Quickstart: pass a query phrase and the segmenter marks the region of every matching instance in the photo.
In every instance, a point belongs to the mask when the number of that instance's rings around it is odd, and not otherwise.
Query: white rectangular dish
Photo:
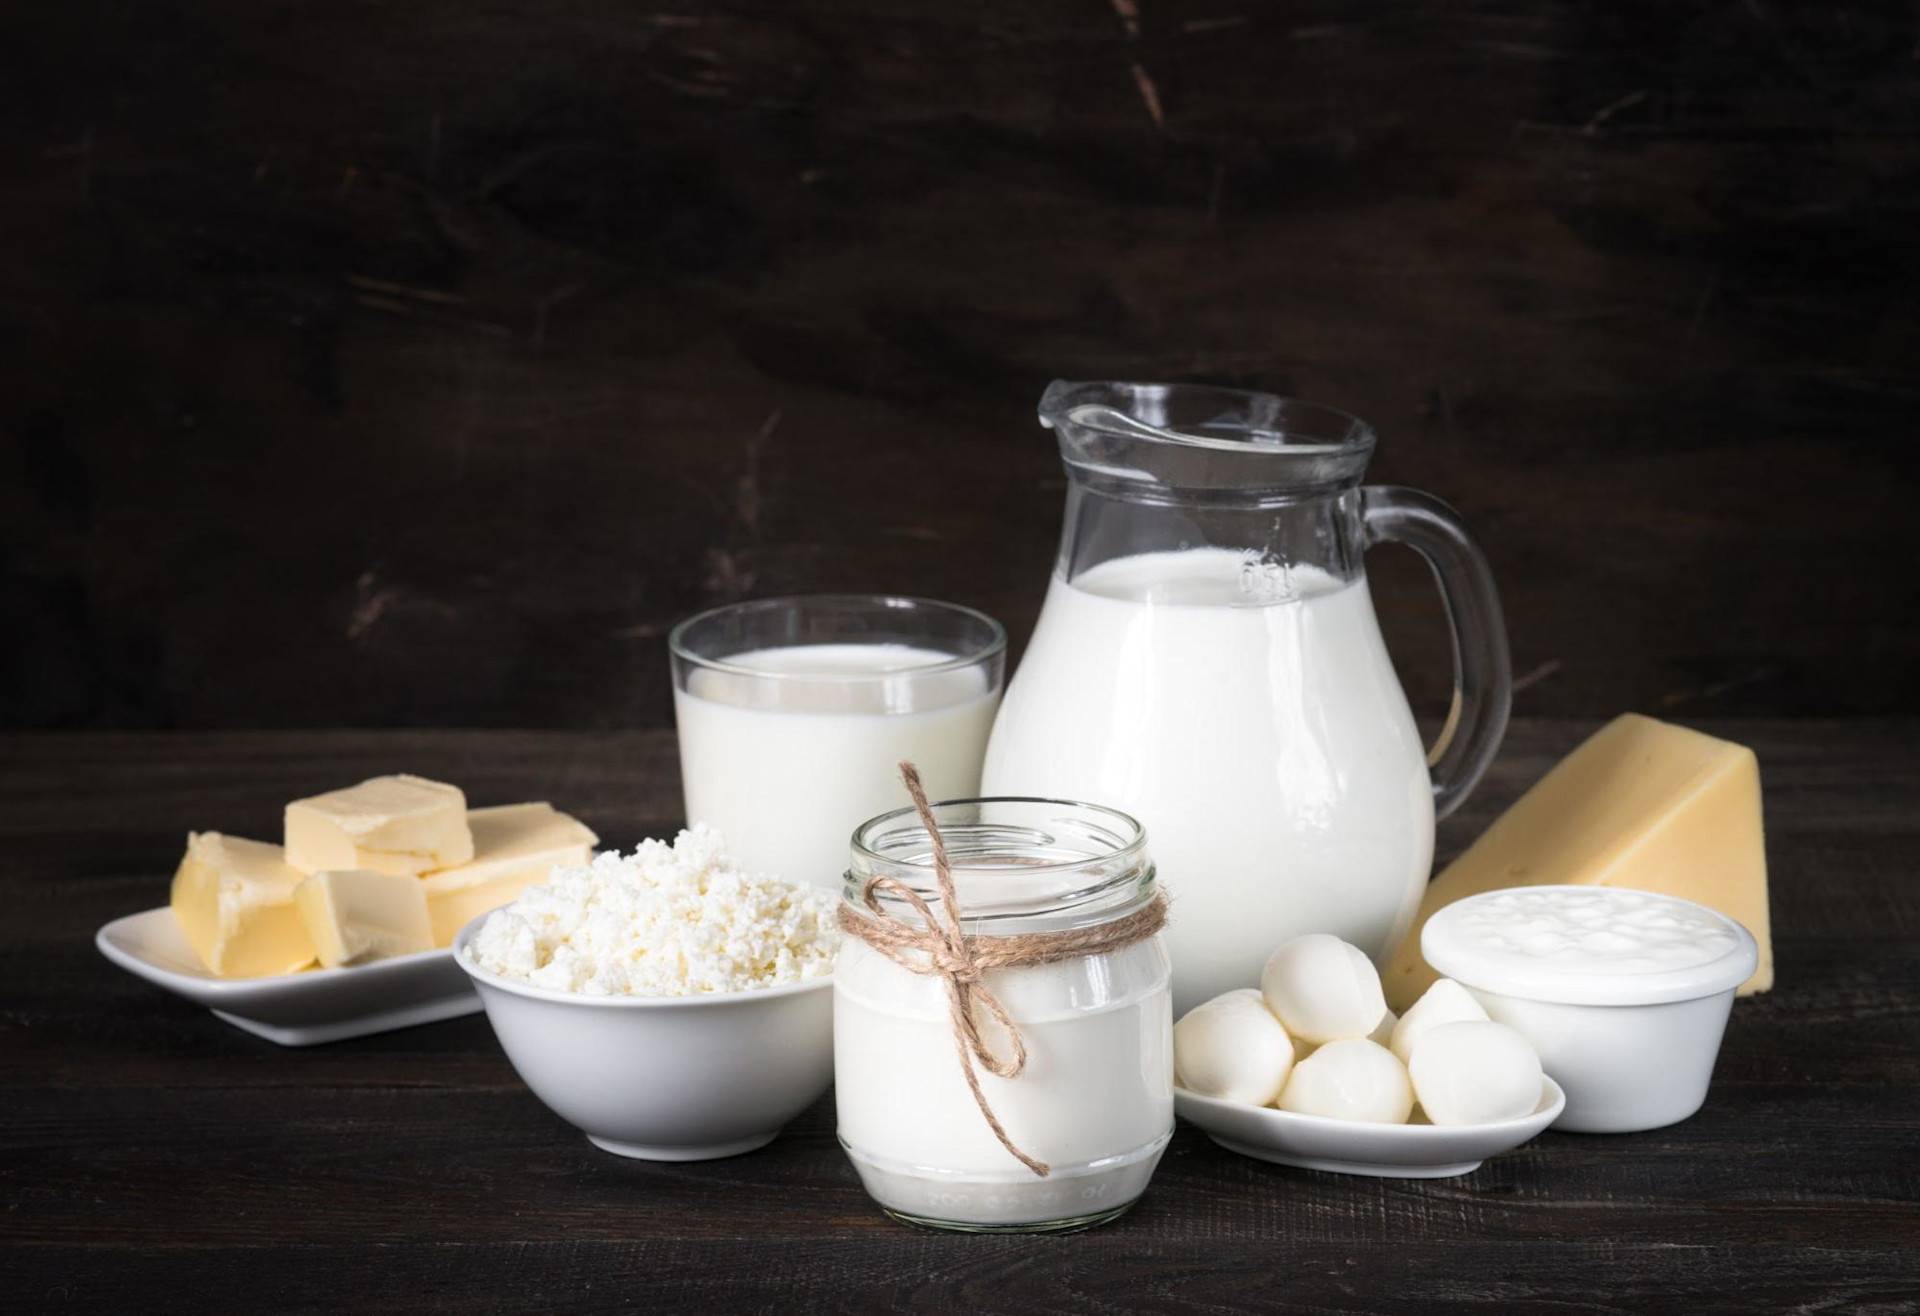
[[[94,943],[105,957],[128,972],[207,1008],[225,1022],[284,1047],[309,1046],[379,1033],[479,1012],[483,1007],[468,978],[455,963],[451,949],[440,949],[338,969],[314,968],[295,973],[251,978],[218,978],[204,969],[169,907],[159,907],[113,920],[98,930]]]

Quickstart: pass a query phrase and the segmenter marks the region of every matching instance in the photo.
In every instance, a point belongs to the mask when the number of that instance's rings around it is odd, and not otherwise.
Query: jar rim
[[[1068,915],[1075,924],[1093,924],[1124,916],[1153,897],[1158,877],[1147,851],[1147,830],[1137,819],[1117,809],[1084,801],[1038,796],[996,796],[941,800],[930,805],[945,840],[963,919],[972,922],[1055,920]],[[868,819],[851,834],[852,863],[844,878],[843,899],[861,908],[866,885],[875,876],[899,879],[930,905],[938,906],[939,894],[927,831],[910,805]],[[979,890],[983,882],[1017,875],[1027,881],[1025,893]],[[1034,814],[1029,820],[980,818],[982,811],[1007,812]],[[1060,834],[1064,830],[1089,848],[1069,854]],[[904,899],[881,891],[879,898],[891,905],[906,906]]]

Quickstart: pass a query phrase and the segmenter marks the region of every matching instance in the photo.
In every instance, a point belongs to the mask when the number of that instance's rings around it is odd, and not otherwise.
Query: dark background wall
[[[1920,27],[1911,3],[1172,3],[1118,0],[747,0],[652,7],[601,0],[92,0],[15,8],[0,35],[0,612],[6,632],[0,723],[17,726],[651,725],[669,717],[663,632],[685,613],[736,596],[825,588],[905,590],[977,604],[1025,635],[1049,573],[1063,480],[1031,406],[1051,376],[1206,380],[1283,390],[1360,412],[1383,433],[1374,478],[1421,486],[1454,502],[1482,536],[1505,593],[1524,713],[1920,712],[1916,401],[1920,403]],[[1422,710],[1438,712],[1448,683],[1443,624],[1422,567],[1386,549],[1369,566],[1405,681]]]

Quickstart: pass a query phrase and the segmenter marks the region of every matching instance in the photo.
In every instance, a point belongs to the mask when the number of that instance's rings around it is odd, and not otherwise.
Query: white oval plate
[[[448,948],[336,969],[312,968],[295,973],[248,978],[219,978],[205,970],[169,907],[161,907],[116,919],[97,930],[94,944],[107,959],[136,976],[206,1007],[229,1024],[284,1046],[307,1046],[373,1034],[479,1012],[482,1007],[467,975],[456,965]]]
[[[1175,1087],[1176,1112],[1201,1128],[1220,1146],[1257,1159],[1309,1169],[1386,1178],[1441,1178],[1468,1174],[1489,1157],[1522,1146],[1546,1128],[1565,1108],[1565,1094],[1552,1078],[1545,1078],[1541,1103],[1531,1114],[1512,1120],[1469,1126],[1395,1125],[1340,1120],[1230,1102],[1204,1096]]]

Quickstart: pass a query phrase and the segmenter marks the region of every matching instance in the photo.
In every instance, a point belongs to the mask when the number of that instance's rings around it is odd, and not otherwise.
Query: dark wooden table
[[[479,1017],[307,1050],[279,1050],[110,967],[90,946],[92,929],[112,916],[158,904],[189,826],[272,836],[282,800],[382,770],[410,769],[463,782],[478,803],[544,796],[584,814],[610,843],[626,844],[678,821],[671,733],[92,734],[0,737],[0,1078],[5,1206],[0,1301],[5,1310],[524,1311],[617,1307],[786,1312],[843,1307],[1052,1311],[1237,1309],[1571,1311],[1920,1311],[1920,724],[1765,722],[1710,727],[1756,746],[1764,769],[1780,987],[1736,1008],[1706,1109],[1680,1127],[1634,1136],[1547,1135],[1459,1180],[1383,1182],[1287,1169],[1228,1155],[1183,1126],[1143,1203],[1115,1225],[1080,1237],[945,1238],[893,1225],[869,1204],[834,1141],[830,1099],[815,1106],[766,1151],[715,1163],[659,1166],[600,1155],[523,1089]],[[1590,725],[1532,721],[1516,725],[1489,784],[1441,833],[1442,856],[1457,850]]]

